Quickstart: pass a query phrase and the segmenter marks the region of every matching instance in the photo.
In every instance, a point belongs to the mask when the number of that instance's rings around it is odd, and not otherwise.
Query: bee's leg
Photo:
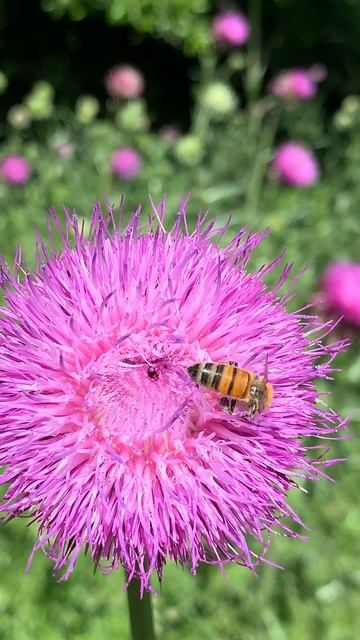
[[[259,411],[259,406],[257,401],[255,400],[253,400],[248,403],[248,407],[247,416],[249,418],[253,418]]]
[[[236,406],[236,399],[228,397],[223,397],[221,398],[220,399],[220,406],[226,411],[231,414],[233,414]],[[229,361],[225,364],[236,367],[239,365],[236,361]]]
[[[232,415],[234,411],[236,406],[236,399],[228,397],[224,397],[220,398],[220,406],[226,411]]]

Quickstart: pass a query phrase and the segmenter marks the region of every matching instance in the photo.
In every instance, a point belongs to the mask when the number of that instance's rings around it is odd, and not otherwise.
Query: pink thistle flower
[[[360,326],[360,263],[339,262],[330,264],[327,268],[322,279],[322,290],[328,310],[334,313],[342,314],[344,322],[359,328]]]
[[[280,177],[283,181],[295,186],[302,187],[307,187],[312,185],[318,180],[320,171],[318,163],[313,153],[303,145],[295,141],[290,141],[281,145],[276,151],[272,166],[272,171],[276,176]]]
[[[118,65],[109,70],[105,78],[105,86],[108,93],[111,97],[128,98],[135,98],[141,96],[144,90],[144,79],[142,74],[136,68],[129,65]]]
[[[18,185],[26,184],[31,176],[31,168],[26,158],[20,155],[9,155],[0,161],[0,175],[1,179],[9,184]]]
[[[313,82],[319,83],[325,80],[328,74],[328,72],[326,66],[322,64],[318,63],[313,65],[308,69],[308,73]]]
[[[42,237],[37,241],[35,274],[30,274],[17,254],[14,274],[5,262],[2,266],[2,286],[6,302],[0,314],[0,372],[2,391],[0,398],[0,461],[3,483],[8,485],[0,508],[10,519],[26,512],[40,524],[34,551],[41,549],[54,561],[56,571],[64,570],[63,580],[69,576],[83,547],[89,549],[95,564],[103,563],[107,572],[123,565],[130,581],[135,576],[147,590],[153,570],[161,577],[164,565],[170,558],[196,571],[200,562],[222,565],[235,561],[253,569],[263,560],[274,527],[287,536],[300,537],[289,522],[302,523],[287,502],[288,492],[303,478],[316,480],[330,462],[308,456],[303,437],[327,438],[343,425],[335,413],[317,402],[316,380],[328,377],[334,355],[344,347],[344,342],[323,346],[319,335],[324,327],[310,316],[288,312],[279,291],[292,269],[286,265],[273,291],[267,288],[263,278],[280,263],[281,257],[254,273],[246,271],[249,258],[263,237],[240,230],[225,248],[219,246],[227,227],[218,228],[202,214],[190,233],[183,205],[170,232],[165,230],[165,200],[144,225],[140,225],[140,207],[124,228],[115,221],[111,210],[106,218],[96,205],[87,238],[83,226],[67,212],[64,230],[55,213],[52,220],[63,245],[61,252],[47,247]],[[222,409],[217,395],[196,386],[186,373],[189,365],[203,361],[223,362],[230,359],[262,375],[266,359],[275,394],[271,408],[249,420],[241,410],[231,415]]]
[[[212,32],[215,40],[230,46],[234,46],[243,45],[248,40],[250,33],[250,25],[247,19],[243,13],[239,11],[230,10],[218,14],[214,19],[212,23]]]
[[[272,93],[278,97],[291,100],[295,100],[306,101],[312,99],[315,95],[317,91],[317,86],[315,78],[312,71],[300,68],[295,68],[287,71],[283,71],[272,80],[269,85],[269,88]]]
[[[167,142],[171,143],[175,142],[180,138],[181,134],[181,132],[179,128],[173,125],[164,125],[159,129],[158,133],[159,137]]]
[[[140,171],[142,164],[141,156],[137,151],[131,148],[125,147],[115,151],[111,158],[111,165],[113,173],[118,177],[122,179],[129,180],[133,179]]]
[[[74,152],[74,146],[71,142],[65,141],[63,141],[58,145],[56,149],[59,156],[63,158],[68,158],[72,156]]]

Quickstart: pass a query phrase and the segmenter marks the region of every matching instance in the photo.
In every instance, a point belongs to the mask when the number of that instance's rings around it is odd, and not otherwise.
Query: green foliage
[[[204,50],[210,43],[206,13],[209,7],[209,0],[55,0],[42,0],[42,7],[53,17],[58,19],[67,13],[73,21],[83,20],[89,15],[103,14],[107,22],[112,25],[130,25],[139,32],[152,33],[157,35],[180,47],[184,46],[185,50],[190,53],[197,54]]]

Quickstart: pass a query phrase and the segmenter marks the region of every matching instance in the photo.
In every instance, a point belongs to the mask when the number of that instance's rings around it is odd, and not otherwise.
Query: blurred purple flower
[[[321,81],[324,77],[325,66],[321,65],[316,65],[308,70],[303,68],[296,68],[281,72],[269,83],[269,88],[272,93],[278,97],[291,100],[307,101],[314,97],[317,91],[317,82]]]
[[[319,165],[313,153],[303,145],[295,141],[288,141],[280,146],[276,151],[272,166],[272,171],[276,176],[281,178],[285,182],[298,187],[308,187],[315,183],[319,177]]]
[[[174,125],[164,125],[159,129],[158,134],[162,139],[170,143],[177,141],[180,137],[181,136],[181,132],[179,128]]]
[[[129,65],[118,65],[109,70],[105,78],[105,86],[107,91],[110,96],[124,98],[135,98],[140,96],[144,90],[144,79],[142,74],[136,68]]]
[[[140,208],[133,214],[127,226],[122,227],[110,211],[105,217],[96,205],[87,238],[82,225],[66,211],[66,228],[53,212],[53,223],[63,244],[62,252],[48,248],[42,238],[38,238],[36,271],[32,276],[17,254],[14,273],[2,262],[2,286],[6,302],[0,317],[0,373],[2,389],[0,397],[0,461],[3,484],[8,484],[0,509],[10,518],[27,513],[40,524],[34,551],[41,549],[54,561],[56,571],[65,570],[63,580],[69,576],[83,546],[89,549],[96,565],[103,563],[107,572],[123,565],[131,578],[138,577],[145,589],[154,570],[161,576],[164,565],[170,558],[196,571],[200,562],[222,565],[235,561],[254,569],[263,559],[274,527],[285,535],[300,537],[296,526],[302,523],[286,500],[300,477],[315,480],[331,462],[309,456],[302,437],[328,438],[343,425],[335,412],[317,403],[316,379],[329,376],[334,356],[345,344],[321,345],[322,324],[300,312],[289,313],[279,292],[292,268],[285,266],[273,291],[268,289],[263,278],[280,263],[281,257],[254,273],[246,271],[249,258],[263,237],[240,230],[224,249],[219,246],[228,226],[219,228],[202,213],[190,233],[183,205],[170,232],[165,230],[165,201],[140,225]],[[272,407],[250,420],[240,410],[231,415],[220,408],[218,396],[194,385],[185,370],[195,362],[237,360],[241,366],[263,374],[266,357],[275,394]]]
[[[326,270],[322,280],[322,290],[328,310],[342,315],[345,322],[360,328],[360,263],[339,262],[330,264]]]
[[[9,155],[0,161],[0,175],[1,179],[9,184],[18,185],[26,184],[31,176],[31,168],[26,158],[20,155]]]
[[[317,83],[321,82],[325,80],[327,76],[327,69],[325,65],[321,64],[318,63],[311,66],[308,70],[309,75],[312,80]]]
[[[63,158],[68,158],[72,156],[74,152],[74,146],[71,142],[65,141],[60,143],[59,143],[56,149],[59,156]]]
[[[242,12],[233,10],[228,11],[225,11],[217,15],[212,22],[212,32],[215,40],[230,46],[236,46],[244,44],[248,40],[250,33],[250,23]]]
[[[129,180],[133,179],[140,171],[142,164],[141,155],[134,149],[125,147],[115,151],[112,155],[111,160],[111,165],[113,173],[118,177],[122,179]]]

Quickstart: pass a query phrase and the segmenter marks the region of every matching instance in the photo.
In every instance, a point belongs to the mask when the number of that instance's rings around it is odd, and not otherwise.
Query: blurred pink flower
[[[269,87],[270,91],[276,96],[281,98],[305,101],[313,98],[317,91],[317,85],[310,72],[305,69],[297,68],[282,72],[270,82]]]
[[[339,262],[330,264],[327,268],[322,280],[322,289],[327,307],[333,312],[337,312],[342,315],[345,322],[360,327],[360,263]]]
[[[313,81],[317,83],[321,82],[326,79],[327,75],[327,69],[325,65],[321,64],[315,64],[310,67],[308,71],[310,77]]]
[[[164,125],[159,129],[158,133],[159,137],[168,142],[174,142],[179,139],[181,133],[177,126],[171,125]]]
[[[141,95],[144,90],[144,79],[141,73],[135,68],[129,65],[119,65],[110,69],[105,78],[105,86],[107,91],[110,96],[124,98],[135,98]]]
[[[313,184],[317,181],[320,172],[318,163],[313,153],[307,148],[300,143],[293,141],[288,141],[280,146],[277,150],[273,162],[272,169],[273,173],[284,181],[290,184],[301,187],[307,187]]]
[[[113,173],[118,177],[122,179],[130,180],[138,174],[142,165],[142,160],[140,154],[135,150],[129,147],[124,147],[117,150],[113,153],[111,160],[111,165]]]
[[[24,184],[29,180],[31,173],[31,168],[26,158],[20,155],[9,155],[3,159],[0,163],[0,175],[3,180],[9,184],[19,185]]]
[[[250,25],[246,17],[241,11],[230,10],[218,14],[214,19],[212,23],[212,32],[215,40],[225,43],[231,46],[243,45],[248,39],[250,34]]]
[[[74,147],[72,143],[68,142],[61,142],[57,148],[57,152],[59,156],[63,158],[67,158],[72,156],[74,151]]]

